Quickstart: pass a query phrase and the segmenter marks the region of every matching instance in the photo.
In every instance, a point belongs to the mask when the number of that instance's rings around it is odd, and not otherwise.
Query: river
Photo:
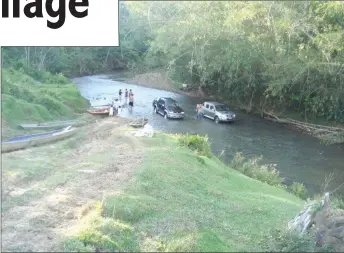
[[[334,178],[330,183],[329,190],[335,190],[344,180],[344,148],[340,145],[324,145],[317,139],[291,129],[285,126],[261,119],[236,110],[237,122],[230,124],[215,124],[212,120],[204,119],[196,121],[195,116],[195,110],[196,104],[204,101],[176,93],[129,84],[113,80],[113,76],[102,75],[79,77],[73,79],[83,96],[90,101],[91,105],[103,105],[111,102],[113,98],[118,96],[118,89],[132,89],[135,97],[135,104],[131,113],[125,108],[119,114],[126,117],[135,117],[144,116],[149,119],[149,123],[155,129],[173,133],[183,133],[190,132],[204,135],[208,135],[214,154],[218,154],[223,150],[225,155],[221,158],[228,164],[236,152],[242,152],[246,157],[263,156],[263,162],[277,164],[277,168],[285,179],[286,184],[295,181],[304,183],[308,190],[313,194],[319,193],[322,185],[325,180],[325,176],[334,173]],[[185,111],[187,117],[183,120],[166,120],[161,116],[154,113],[152,106],[152,100],[157,97],[171,97],[177,100]],[[336,192],[344,196],[344,185]]]

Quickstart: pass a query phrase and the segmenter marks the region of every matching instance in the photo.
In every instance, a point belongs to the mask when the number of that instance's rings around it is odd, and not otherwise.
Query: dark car
[[[167,97],[162,97],[164,98],[157,98],[153,100],[153,105],[154,111],[158,114],[160,114],[165,117],[165,119],[173,118],[174,119],[183,119],[184,117],[184,110],[178,105],[177,101],[171,98]]]

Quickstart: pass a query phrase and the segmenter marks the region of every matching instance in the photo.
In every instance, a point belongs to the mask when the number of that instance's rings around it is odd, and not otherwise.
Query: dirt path
[[[124,119],[106,119],[87,129],[80,135],[63,143],[25,150],[3,155],[3,163],[4,167],[15,164],[15,158],[19,162],[26,162],[28,170],[33,169],[38,161],[31,157],[38,157],[42,160],[50,160],[54,155],[58,164],[43,173],[39,173],[33,178],[26,178],[24,170],[17,172],[17,176],[22,173],[21,180],[14,180],[9,176],[3,176],[3,189],[11,189],[3,201],[2,226],[2,251],[62,251],[61,244],[69,229],[75,225],[82,214],[83,207],[90,201],[102,200],[104,194],[120,191],[125,184],[129,182],[133,169],[138,166],[143,157],[139,141],[127,134],[119,128],[126,124]],[[70,145],[74,148],[63,148]]]

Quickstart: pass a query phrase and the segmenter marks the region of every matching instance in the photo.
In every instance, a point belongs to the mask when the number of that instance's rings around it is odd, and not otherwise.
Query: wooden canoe
[[[148,119],[146,118],[138,118],[140,119],[136,119],[129,123],[130,126],[138,128],[139,127],[143,127],[148,123]]]
[[[18,125],[19,128],[26,129],[48,129],[61,128],[69,126],[75,126],[84,124],[85,122],[74,120],[68,120],[66,121],[59,121],[49,122],[30,124],[22,124]]]
[[[94,115],[104,115],[109,114],[109,107],[105,108],[99,109],[93,109],[87,110],[88,113]]]
[[[37,134],[21,136],[15,137],[2,142],[0,147],[2,147],[1,152],[4,153],[26,148],[40,145],[52,142],[66,138],[70,137],[74,134],[76,129],[70,126],[63,129]]]

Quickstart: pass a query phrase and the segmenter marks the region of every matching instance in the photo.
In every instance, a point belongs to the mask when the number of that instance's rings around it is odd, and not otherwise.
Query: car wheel
[[[215,119],[214,119],[216,124],[219,124],[220,121],[218,117],[216,116],[215,115]]]
[[[164,118],[167,119],[168,119],[168,116],[166,112],[165,111]]]
[[[158,113],[158,110],[156,106],[154,108],[155,113],[159,114]]]

